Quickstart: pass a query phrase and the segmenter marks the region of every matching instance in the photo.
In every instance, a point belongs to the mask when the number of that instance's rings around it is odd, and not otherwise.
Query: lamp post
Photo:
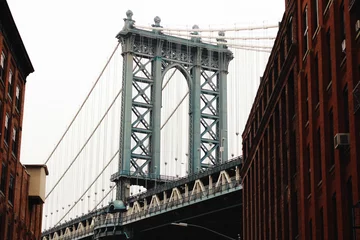
[[[233,240],[237,240],[237,239],[230,237],[218,232],[208,228],[201,226],[193,224],[184,223],[180,222],[181,223],[171,223],[171,225],[179,226],[184,227],[193,227],[202,229],[213,233],[223,237],[227,239]]]

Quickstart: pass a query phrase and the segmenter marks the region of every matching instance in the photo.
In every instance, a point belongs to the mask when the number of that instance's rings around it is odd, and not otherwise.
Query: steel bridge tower
[[[203,43],[196,32],[198,26],[194,25],[191,40],[162,34],[160,23],[160,18],[156,17],[152,26],[157,28],[149,31],[136,28],[132,17],[133,13],[129,10],[126,14],[124,27],[117,36],[122,46],[123,65],[121,119],[120,146],[120,155],[118,172],[113,175],[111,180],[117,183],[117,199],[125,201],[130,192],[130,185],[134,184],[152,187],[164,181],[160,176],[160,135],[162,95],[162,85],[165,74],[171,69],[176,68],[181,72],[187,81],[189,92],[189,158],[188,167],[189,175],[219,164],[228,159],[227,144],[227,82],[228,66],[233,56],[232,52],[222,43],[216,45]],[[224,36],[223,32],[218,34]]]

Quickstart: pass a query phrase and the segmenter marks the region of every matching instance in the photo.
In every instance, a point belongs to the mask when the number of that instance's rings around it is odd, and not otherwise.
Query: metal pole
[[[183,223],[179,222],[181,223],[171,223],[171,225],[179,226],[184,227],[188,227],[188,226],[202,229],[213,233],[228,239],[233,240],[237,240],[235,239],[218,232],[208,228],[201,226],[193,224]]]

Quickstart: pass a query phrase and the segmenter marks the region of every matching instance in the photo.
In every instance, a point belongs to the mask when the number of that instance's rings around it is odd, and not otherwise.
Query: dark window
[[[307,6],[306,6],[303,13],[303,45],[304,43],[303,50],[303,54],[305,54],[307,52],[308,48],[308,19]]]
[[[13,204],[14,198],[14,191],[15,179],[13,175],[11,173],[10,175],[9,182],[9,186],[8,201]]]
[[[312,9],[313,17],[312,15],[313,23],[313,32],[314,34],[316,30],[319,25],[318,7],[318,0],[313,0],[312,2],[313,6],[312,4]]]
[[[16,89],[16,98],[15,105],[16,109],[20,111],[21,109],[21,90],[19,86],[17,86]]]
[[[329,150],[329,164],[331,168],[335,163],[334,152],[334,128],[333,113],[332,108],[329,113],[329,137],[328,142],[329,140],[329,145],[330,149]]]
[[[324,240],[324,221],[323,208],[321,208],[320,211],[320,240]]]
[[[0,82],[4,83],[5,73],[6,56],[7,55],[3,52],[2,52],[0,58]]]
[[[293,35],[292,26],[292,18],[291,16],[287,26],[287,43],[288,49],[289,49],[292,43],[292,33]]]
[[[320,126],[317,131],[317,147],[316,147],[318,159],[317,163],[318,169],[317,167],[318,171],[317,176],[318,177],[318,181],[321,181],[322,179],[322,168],[321,151],[321,131]]]
[[[343,1],[340,7],[340,28],[341,40],[345,40],[346,36],[345,23],[345,12],[344,3]]]
[[[308,95],[308,80],[306,75],[305,77],[304,83],[305,99],[305,121],[306,123],[309,119],[309,110]]]
[[[9,71],[8,80],[8,94],[10,97],[11,98],[12,98],[13,86],[13,74],[12,70]]]
[[[2,112],[3,114],[3,103],[0,99],[0,123],[4,122],[3,121],[3,117],[2,119],[3,115]],[[1,131],[0,133],[1,135]]]
[[[326,64],[328,76],[325,87],[327,87],[330,82],[331,82],[332,76],[332,71],[331,64],[332,66],[331,59],[331,42],[330,29],[329,29],[326,34],[326,44],[325,42],[326,48]]]
[[[318,55],[315,56],[315,61],[314,65],[315,63],[314,69],[315,67],[314,71],[315,71],[314,75],[315,85],[314,102],[317,105],[319,102],[319,70],[318,63],[319,65],[318,59]]]
[[[280,47],[279,51],[280,49],[280,70],[282,67],[284,62],[285,56],[285,41],[284,39],[286,38],[282,39]]]
[[[297,239],[297,238],[299,234],[298,224],[298,220],[299,212],[298,214],[297,192],[294,192],[294,194],[292,200],[292,206],[293,210],[292,215],[292,231],[293,235],[292,239]]]
[[[291,121],[295,114],[295,98],[294,81],[294,75],[292,70],[289,76],[288,83],[288,96],[289,104],[288,102],[289,108],[289,113],[290,119]]]
[[[0,191],[4,193],[5,195],[6,185],[7,169],[7,165],[4,163],[2,163],[1,177],[0,182]]]
[[[337,208],[336,193],[334,193],[332,197],[332,226],[333,230],[334,238],[335,239],[337,240],[338,238],[338,232],[337,215]]]
[[[346,184],[347,200],[348,210],[347,208],[348,215],[347,219],[348,223],[348,227],[349,235],[348,234],[349,238],[347,239],[354,239],[353,236],[352,218],[353,212],[353,199],[352,178],[350,177]]]
[[[344,110],[343,110],[344,112],[344,131],[345,133],[349,133],[349,112],[348,95],[348,90],[347,86],[346,86],[343,92],[343,99],[344,103],[343,101],[344,106],[343,104]]]
[[[17,130],[14,126],[13,130],[12,141],[12,152],[15,156],[17,155],[18,145],[18,141]]]
[[[13,229],[12,224],[9,220],[7,230],[7,240],[12,240],[12,231]]]
[[[9,144],[10,130],[9,122],[10,118],[9,120],[9,116],[10,115],[6,114],[5,119],[5,123],[4,136],[4,140],[7,145]]]
[[[340,7],[340,34],[341,40],[339,48],[340,46],[341,48],[342,56],[345,57],[346,51],[346,41],[345,43],[346,34],[345,25],[346,27],[345,18],[345,12],[344,3],[343,1]]]
[[[307,174],[306,172],[307,177],[307,181],[308,185],[307,190],[307,195],[311,194],[311,174],[310,157],[310,147],[311,146],[307,145],[305,155],[305,169],[307,169]]]
[[[275,85],[278,80],[278,59],[275,59],[274,68],[274,88],[275,86]]]
[[[296,159],[296,161],[290,161],[290,165],[291,177],[294,177],[295,173],[296,175],[297,168],[298,162],[297,164],[298,158],[298,157],[296,153],[296,133],[295,131],[291,131],[290,140],[290,154],[291,158],[289,159]]]

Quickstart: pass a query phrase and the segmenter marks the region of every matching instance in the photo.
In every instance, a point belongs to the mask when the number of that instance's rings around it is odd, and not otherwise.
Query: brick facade
[[[243,236],[245,240],[256,239],[352,239],[357,234],[360,238],[360,231],[356,232],[353,228],[353,211],[360,216],[360,208],[353,207],[360,199],[360,109],[360,31],[355,28],[360,22],[360,0],[303,0],[293,1],[287,0],[285,11],[274,46],[262,79],[243,135],[243,153],[245,161],[242,170],[244,191],[243,198]],[[349,134],[349,145],[335,146],[334,139],[340,133]],[[360,225],[360,219],[355,218],[355,225]]]
[[[39,239],[41,234],[41,225],[42,205],[33,203],[28,197],[29,181],[30,177],[25,168],[20,161],[20,154],[23,114],[24,98],[26,77],[34,70],[17,29],[6,1],[0,1],[0,55],[1,59],[0,66],[0,239],[9,240],[14,239]]]

